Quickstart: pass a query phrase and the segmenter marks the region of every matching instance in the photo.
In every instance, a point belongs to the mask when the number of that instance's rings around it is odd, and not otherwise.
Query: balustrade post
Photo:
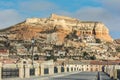
[[[0,61],[0,80],[2,80],[2,63]]]
[[[61,73],[61,66],[57,66],[58,70],[58,73]]]
[[[110,74],[109,72],[110,77],[113,77],[113,66],[110,66]]]
[[[19,78],[24,78],[24,70],[23,63],[19,63],[18,65],[19,71]]]
[[[27,64],[25,66],[25,78],[30,78],[30,66],[31,65]]]
[[[64,72],[67,72],[67,66],[64,66]]]
[[[116,80],[117,80],[117,69],[114,69],[114,74],[113,78]]]
[[[40,72],[39,68],[40,70],[39,65],[37,62],[35,65],[35,76],[39,76],[39,70]]]
[[[71,67],[69,65],[69,72],[71,72]]]
[[[41,76],[44,76],[44,65],[42,63],[41,68]]]
[[[54,73],[54,65],[50,65],[49,68],[49,75],[53,75]]]

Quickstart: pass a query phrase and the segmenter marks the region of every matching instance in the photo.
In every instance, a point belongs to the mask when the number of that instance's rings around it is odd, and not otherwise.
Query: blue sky
[[[98,21],[102,22],[109,28],[111,36],[114,38],[120,38],[120,30],[119,28],[120,24],[119,20],[120,22],[120,0],[0,0],[0,29],[2,29],[18,23],[23,21],[27,18],[36,17],[42,18],[40,17],[49,17],[51,13],[56,13],[56,14],[68,16],[77,18],[81,20],[90,21]]]

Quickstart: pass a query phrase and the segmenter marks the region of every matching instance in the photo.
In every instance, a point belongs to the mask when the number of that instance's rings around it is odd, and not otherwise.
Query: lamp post
[[[34,57],[34,53],[33,55],[34,51],[34,45],[35,41],[33,37],[31,41],[32,43],[32,47],[31,45],[32,49],[32,57],[31,55],[32,60],[32,64],[33,66]]]
[[[10,58],[10,41],[7,36],[6,40],[7,39],[5,46],[7,47],[9,51],[9,55],[8,55]]]

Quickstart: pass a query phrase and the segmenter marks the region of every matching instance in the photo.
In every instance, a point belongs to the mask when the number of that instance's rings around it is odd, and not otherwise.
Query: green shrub
[[[120,47],[119,45],[116,49],[117,52],[120,52]]]
[[[96,39],[96,43],[101,43],[101,40],[100,39]]]

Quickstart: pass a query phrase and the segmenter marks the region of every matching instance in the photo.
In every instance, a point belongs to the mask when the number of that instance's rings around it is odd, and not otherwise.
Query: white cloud
[[[32,16],[36,17],[36,15],[39,16],[44,17],[42,16],[47,16],[54,12],[55,13],[62,15],[74,17],[81,19],[79,20],[95,21],[99,21],[104,23],[110,30],[110,32],[120,32],[119,28],[120,24],[119,22],[120,20],[120,4],[119,6],[120,0],[98,0],[100,1],[92,0],[93,1],[99,3],[101,3],[99,4],[103,6],[97,7],[90,7],[92,6],[83,7],[79,9],[74,12],[65,11],[64,8],[65,7],[61,8],[60,7],[60,6],[54,4],[54,3],[43,0],[44,1],[38,0],[29,0],[31,1],[26,0],[28,1],[24,1],[20,3],[19,2],[19,6],[18,4],[20,10],[19,10],[21,13],[23,18],[24,17],[23,14],[27,16]],[[8,10],[4,10],[0,11],[0,28],[8,27],[9,26],[17,23],[23,21],[23,19],[21,17],[20,13],[16,12],[16,10],[11,10],[12,9]]]
[[[110,14],[108,14],[108,12],[102,8],[100,7],[86,7],[82,8],[77,11],[76,10],[76,14],[75,12],[76,16],[82,19],[87,20],[94,20],[92,21],[96,20],[94,21],[108,20],[112,18]]]
[[[98,7],[99,8],[95,7],[87,7],[83,8],[79,10],[75,13],[76,15],[76,17],[78,17],[83,20],[87,20],[98,21],[103,22],[109,29],[111,33],[114,32],[120,32],[119,28],[120,26],[120,22],[119,24],[120,18],[120,16],[119,15],[115,15],[115,14],[108,10],[105,10],[107,9],[100,7],[102,8]],[[115,34],[111,35],[114,36],[115,36]]]
[[[13,25],[23,20],[21,16],[14,10],[10,9],[6,10],[4,10],[0,11],[0,27],[1,29],[11,26],[9,25]]]
[[[102,7],[106,9],[111,11],[113,13],[117,15],[118,14],[120,14],[120,0],[101,0],[97,1],[97,2],[101,3]]]
[[[108,6],[109,8],[113,8],[111,7],[116,8],[120,8],[120,0],[101,0],[98,2],[103,2],[101,3],[105,6]]]
[[[75,12],[71,12],[73,13],[64,11],[58,12],[63,14],[62,15],[64,15],[64,14],[67,15],[77,18],[81,19],[79,20],[92,21],[99,21],[105,24],[109,29],[112,34],[113,37],[116,38],[115,35],[115,33],[113,34],[112,32],[120,32],[119,28],[120,26],[120,22],[119,24],[120,18],[120,16],[118,15],[116,15],[110,11],[104,8],[100,7],[85,7],[81,8]]]
[[[30,0],[32,1],[25,1],[21,2],[18,4],[18,8],[17,9],[13,8],[15,9],[8,8],[7,10],[7,7],[14,6],[12,2],[7,2],[8,3],[4,4],[5,2],[3,1],[4,2],[0,2],[0,4],[6,9],[2,9],[0,12],[0,29],[2,29],[8,27],[12,25],[14,25],[25,20],[26,17],[34,17],[32,16],[36,17],[36,14],[39,14],[39,16],[42,15],[42,17],[47,15],[49,14],[50,16],[50,12],[51,14],[53,10],[55,13],[55,11],[57,7],[56,5],[50,2],[37,0],[36,1],[32,0],[34,1]]]

